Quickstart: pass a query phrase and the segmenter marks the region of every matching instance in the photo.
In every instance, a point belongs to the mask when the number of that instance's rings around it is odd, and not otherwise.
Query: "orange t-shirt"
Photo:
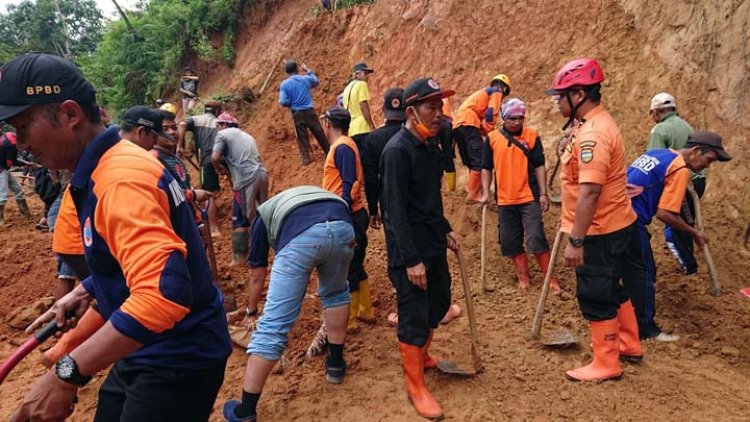
[[[627,177],[624,147],[621,133],[615,121],[601,104],[585,115],[583,121],[574,129],[571,139],[561,158],[563,164],[561,173],[562,201],[561,230],[566,233],[571,233],[575,216],[575,209],[580,195],[580,183],[591,183],[601,185],[602,189],[596,205],[596,209],[593,220],[586,235],[602,235],[612,233],[631,225],[637,218],[627,194]]]
[[[659,201],[658,208],[666,210],[675,213],[680,213],[682,204],[686,193],[687,186],[691,177],[691,172],[686,168],[686,164],[681,154],[677,153],[677,155],[668,168],[666,174],[665,182],[663,191]]]
[[[63,194],[57,219],[54,227],[52,248],[53,252],[60,254],[73,255],[84,255],[84,250],[80,224],[78,219],[77,212],[68,187]]]
[[[331,146],[325,161],[323,177],[322,188],[342,197],[343,191],[343,184],[340,172],[336,166],[335,159],[335,152],[338,147],[342,145],[346,145],[354,152],[356,177],[352,186],[351,193],[352,204],[351,208],[352,212],[358,211],[364,207],[362,191],[364,177],[359,152],[355,142],[349,136],[341,136]]]
[[[535,200],[530,184],[529,158],[518,146],[511,144],[499,130],[492,130],[488,137],[488,146],[492,152],[492,161],[497,182],[497,204],[503,206],[525,204]],[[538,133],[532,128],[524,127],[520,135],[513,138],[526,147],[529,152],[535,149],[538,139]],[[543,151],[540,157],[543,161]],[[537,147],[541,148],[541,144]]]
[[[503,98],[502,92],[496,88],[484,88],[475,92],[464,101],[456,112],[453,122],[453,127],[456,128],[462,126],[472,126],[481,129],[483,134],[489,133],[497,122]],[[492,109],[492,121],[486,120],[487,109]]]

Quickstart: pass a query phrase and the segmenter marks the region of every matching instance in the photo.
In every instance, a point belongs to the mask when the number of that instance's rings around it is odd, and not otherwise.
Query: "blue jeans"
[[[13,175],[8,170],[0,169],[0,205],[4,204],[6,203],[9,191],[12,192],[16,200],[24,200],[24,192],[23,188]]]
[[[322,222],[312,226],[298,235],[280,250],[275,256],[264,311],[258,322],[257,328],[253,333],[247,350],[247,354],[256,354],[267,360],[279,360],[288,342],[288,334],[299,315],[310,277],[313,269],[317,269],[319,281],[318,293],[324,309],[348,305],[350,301],[350,296],[347,278],[348,268],[355,249],[351,244],[355,237],[352,225],[343,221]]]

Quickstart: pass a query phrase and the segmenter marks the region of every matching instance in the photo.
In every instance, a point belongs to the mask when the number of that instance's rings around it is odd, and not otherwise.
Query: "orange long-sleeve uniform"
[[[74,202],[82,232],[84,251],[92,275],[81,283],[96,300],[99,311],[119,332],[142,343],[143,347],[126,358],[130,363],[191,370],[207,367],[225,359],[231,351],[221,292],[213,283],[209,267],[192,213],[180,186],[158,160],[133,143],[120,139],[117,128],[109,128],[88,144],[79,160],[70,183],[70,195]]]
[[[453,121],[453,127],[456,128],[460,126],[472,126],[480,129],[483,136],[487,135],[494,128],[498,121],[499,114],[503,98],[503,95],[499,88],[491,87],[478,90],[465,100],[456,112]]]
[[[359,152],[355,142],[349,137],[345,136],[341,136],[331,146],[324,165],[324,170],[322,188],[327,190],[339,196],[349,204],[352,212],[358,211],[364,207],[364,201],[362,190],[364,179],[364,175]]]

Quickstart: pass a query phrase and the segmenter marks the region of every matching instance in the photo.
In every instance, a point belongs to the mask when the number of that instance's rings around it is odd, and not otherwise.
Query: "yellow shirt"
[[[371,130],[362,112],[360,105],[361,101],[370,101],[370,96],[367,83],[363,81],[353,80],[348,84],[343,93],[343,102],[344,106],[349,112],[351,116],[351,121],[348,136],[353,136],[365,133],[369,133]]]

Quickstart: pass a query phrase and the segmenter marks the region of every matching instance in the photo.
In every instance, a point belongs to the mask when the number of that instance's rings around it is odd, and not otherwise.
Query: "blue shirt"
[[[221,292],[213,282],[208,263],[191,210],[178,183],[156,158],[133,143],[120,139],[117,126],[101,133],[86,146],[78,162],[70,184],[70,190],[81,226],[84,254],[92,275],[82,282],[87,292],[97,300],[99,313],[121,333],[144,345],[124,359],[131,364],[161,367],[179,370],[194,370],[209,367],[225,360],[231,352]]]
[[[324,201],[314,202],[300,206],[289,213],[285,218],[279,229],[276,239],[276,253],[283,249],[292,239],[313,225],[328,221],[345,221],[351,223],[350,211],[344,204],[337,200],[326,200]],[[266,226],[259,213],[254,219],[251,228],[251,234],[250,251],[248,259],[248,263],[251,268],[267,267],[270,248]]]
[[[339,145],[334,152],[334,162],[340,174],[342,182],[342,197],[351,208],[353,202],[351,194],[353,184],[356,179],[356,157],[353,150],[347,145]]]
[[[319,80],[313,72],[309,72],[305,75],[292,75],[281,83],[279,90],[279,102],[282,106],[291,108],[292,111],[308,110],[313,108],[313,102],[311,93],[311,89],[318,86]]]
[[[685,192],[685,187],[690,177],[690,173],[681,155],[676,151],[668,149],[652,149],[640,156],[628,167],[627,176],[628,190],[630,194],[632,206],[638,218],[638,222],[644,225],[649,225],[660,207],[678,214]]]

